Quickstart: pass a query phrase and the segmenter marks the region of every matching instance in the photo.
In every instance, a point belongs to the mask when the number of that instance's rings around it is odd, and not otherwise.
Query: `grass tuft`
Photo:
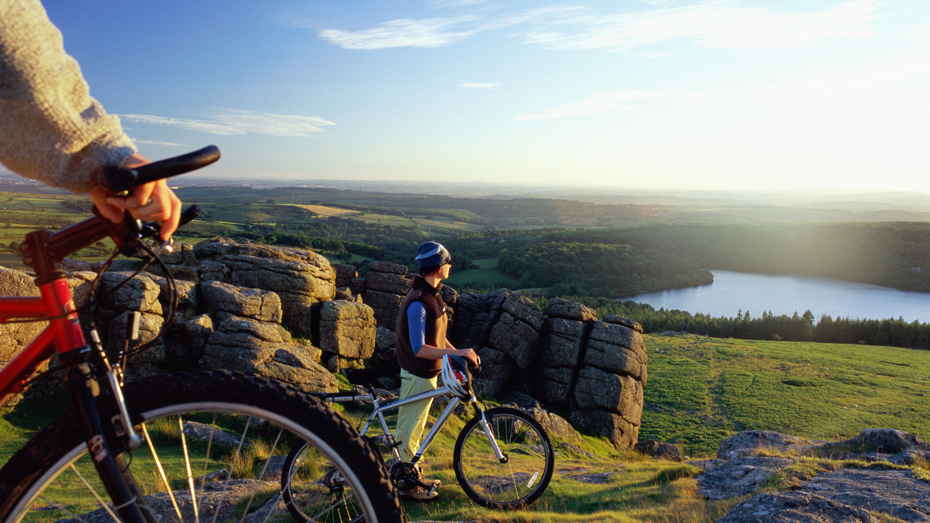
[[[654,482],[658,484],[663,484],[670,483],[679,479],[686,478],[693,478],[698,476],[702,472],[698,468],[688,464],[682,464],[661,470],[654,478]]]

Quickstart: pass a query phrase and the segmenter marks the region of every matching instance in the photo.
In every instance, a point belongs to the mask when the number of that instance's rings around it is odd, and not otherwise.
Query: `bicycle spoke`
[[[183,427],[183,421],[180,414],[177,419],[178,420],[179,432],[181,439],[188,484],[191,496],[191,504],[193,508],[195,523],[199,523],[199,512],[195,494],[191,465],[186,439]]]
[[[126,509],[112,506],[101,480],[93,474],[95,464],[78,422],[68,415],[41,432],[19,453],[13,456],[0,475],[0,512],[3,523],[53,521],[68,518],[77,523],[119,521],[126,510],[138,506],[153,522],[172,523],[177,520],[205,523],[243,520],[258,523],[280,523],[294,505],[280,485],[276,462],[284,460],[283,478],[292,477],[284,451],[305,451],[305,462],[294,478],[296,491],[311,484],[316,489],[301,495],[300,506],[308,514],[319,513],[313,523],[331,523],[364,520],[396,523],[402,519],[401,507],[392,493],[383,467],[368,444],[361,444],[351,426],[323,406],[276,383],[259,378],[219,372],[164,376],[126,386],[134,426],[148,443],[136,451],[119,456],[120,469],[130,489],[138,495]],[[300,521],[310,523],[306,515]]]
[[[329,507],[325,508],[313,516],[313,519],[320,519],[327,514],[333,512],[336,508],[341,507],[347,507],[346,513],[348,516],[348,509],[345,497],[340,497],[338,501],[333,503]],[[335,512],[340,515],[340,521],[342,520],[340,512]]]
[[[80,523],[88,523],[83,518],[71,511],[63,506],[58,508],[60,510],[69,516],[69,518],[77,520]],[[53,502],[43,495],[39,495],[38,498],[46,502],[46,503],[53,504]],[[111,512],[111,517],[115,517],[112,514]]]
[[[269,453],[269,456],[273,456],[281,437],[283,434],[283,429],[279,428],[279,431]],[[259,480],[263,479],[271,460],[267,459],[260,473],[258,478]]]
[[[281,437],[283,433],[283,429],[280,429],[269,453],[269,459],[267,459],[258,477],[258,480],[262,480],[271,461],[270,456],[273,456]],[[258,492],[253,492],[247,504],[247,508],[239,522],[242,523],[248,514],[247,510],[252,504]],[[268,518],[273,511],[274,510],[269,510],[269,515],[265,519],[266,522]],[[279,501],[282,495],[279,491],[277,498]]]
[[[74,472],[81,482],[85,485],[87,489],[97,501],[116,522],[120,521],[108,505],[90,484],[87,480],[77,469],[72,463],[70,466],[71,470]],[[51,503],[47,498],[43,498],[48,502]],[[76,518],[78,516],[71,516]],[[67,512],[64,508],[63,510]]]
[[[483,427],[480,418],[475,418],[467,424],[458,438],[453,461],[459,481],[466,493],[476,502],[490,508],[518,508],[533,502],[545,491],[551,478],[554,458],[551,445],[544,431],[537,421],[519,410],[506,408],[489,409],[487,414],[488,422],[487,430]],[[506,459],[502,461],[496,457],[498,450]]]
[[[297,447],[291,451],[285,464],[283,472],[285,478],[283,490],[285,505],[298,523],[311,523],[324,522],[331,523],[356,522],[364,519],[358,503],[358,492],[349,485],[341,470],[311,447]]]
[[[178,522],[183,522],[183,517],[174,495],[161,461],[155,449],[149,434],[145,422],[141,425],[143,433],[156,464],[158,472],[162,480],[178,518]]]
[[[202,501],[204,497],[203,492],[206,481],[208,467],[216,424],[217,413],[213,413],[213,417],[211,423],[211,428],[207,444],[207,448],[204,460],[204,464],[201,476],[200,490],[201,494],[196,509],[199,514],[199,501]]]
[[[236,468],[247,434],[253,418],[249,417],[246,421],[242,434],[239,439],[238,445],[229,470],[229,478],[232,479],[232,475]],[[221,511],[222,505],[221,505],[216,508],[212,522],[216,523],[218,516]],[[229,489],[229,482],[225,483],[223,493],[225,494]],[[245,512],[246,514],[249,508],[247,505]],[[212,429],[216,429],[215,425]]]
[[[275,514],[274,508],[277,504],[281,502],[283,495],[283,491],[279,491],[276,495],[274,500],[274,504],[272,505],[270,510],[268,510],[266,515],[264,519],[263,519],[261,523],[267,523],[271,516]]]

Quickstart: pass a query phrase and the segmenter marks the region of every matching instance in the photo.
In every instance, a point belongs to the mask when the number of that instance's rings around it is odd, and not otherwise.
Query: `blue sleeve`
[[[425,345],[425,329],[427,313],[423,304],[418,301],[414,301],[407,307],[407,321],[408,325],[409,339],[413,353],[416,355],[422,346]]]

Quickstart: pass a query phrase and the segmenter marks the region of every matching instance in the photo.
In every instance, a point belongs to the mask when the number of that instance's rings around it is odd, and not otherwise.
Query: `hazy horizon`
[[[462,182],[425,182],[414,180],[361,180],[264,178],[259,180],[227,177],[196,172],[171,180],[170,184],[176,187],[223,186],[240,186],[258,189],[284,188],[289,187],[334,189],[378,193],[409,194],[427,194],[468,198],[546,198],[598,203],[664,205],[686,205],[712,202],[721,205],[791,206],[802,207],[813,205],[871,204],[881,208],[898,208],[925,211],[930,211],[930,192],[900,191],[839,190],[835,189],[767,191],[660,189],[634,189],[526,183]],[[21,178],[0,166],[0,176],[15,181]],[[619,201],[609,201],[613,197],[634,199]],[[38,182],[21,179],[29,183],[42,185]]]

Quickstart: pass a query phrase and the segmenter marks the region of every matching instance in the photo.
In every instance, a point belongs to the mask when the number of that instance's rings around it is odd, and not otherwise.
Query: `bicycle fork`
[[[479,418],[479,423],[487,437],[490,443],[495,456],[500,463],[506,463],[510,459],[501,450],[494,436],[486,417],[484,408],[475,400],[475,407],[476,413]]]
[[[95,467],[121,521],[137,523],[158,523],[158,518],[142,500],[142,496],[123,458],[123,452],[138,449],[144,442],[142,436],[136,432],[131,422],[122,392],[119,368],[111,367],[94,328],[90,333],[97,350],[87,346],[61,354],[62,360],[70,365],[69,380],[76,406],[84,427],[88,449]],[[138,320],[136,320],[128,338],[137,339]],[[118,519],[110,508],[101,503],[113,518]],[[101,370],[105,371],[106,379],[97,376]],[[104,412],[115,413],[108,417]],[[103,367],[95,369],[98,364]]]
[[[85,361],[71,366],[69,373],[69,380],[77,409],[84,427],[89,452],[95,467],[119,517],[119,519],[107,505],[103,506],[114,518],[122,521],[140,523],[158,523],[158,519],[142,500],[142,496],[123,459],[120,444],[115,445],[121,438],[115,434],[116,424],[108,424],[99,407],[103,398],[108,395],[101,393],[99,382],[95,379],[91,365]],[[86,356],[90,351],[90,347],[70,352],[79,352]],[[111,390],[108,394],[116,394]]]

